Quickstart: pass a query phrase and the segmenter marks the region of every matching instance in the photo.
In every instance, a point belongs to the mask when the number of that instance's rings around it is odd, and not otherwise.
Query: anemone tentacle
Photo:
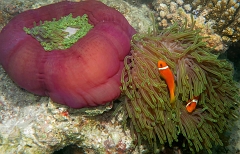
[[[193,30],[194,25],[187,27],[188,24],[180,25],[176,23],[167,29],[161,31],[157,34],[135,34],[132,41],[132,48],[131,55],[125,58],[124,67],[122,74],[122,85],[121,89],[126,98],[122,108],[126,119],[132,121],[130,124],[134,131],[137,132],[137,136],[148,141],[155,149],[158,141],[162,145],[167,143],[171,146],[174,141],[178,141],[178,137],[181,133],[186,140],[190,151],[197,152],[205,148],[210,154],[213,143],[223,145],[219,135],[226,129],[229,124],[229,120],[234,119],[235,110],[238,105],[238,91],[233,78],[233,68],[231,64],[225,60],[218,59],[218,56],[213,54],[203,41],[203,37],[199,35],[200,30]],[[168,64],[175,76],[176,90],[176,107],[171,107],[169,103],[169,94],[167,86],[162,78],[160,78],[157,68],[157,63],[159,59],[163,60]],[[188,113],[185,108],[187,100],[197,96],[199,97],[197,107],[192,113]]]

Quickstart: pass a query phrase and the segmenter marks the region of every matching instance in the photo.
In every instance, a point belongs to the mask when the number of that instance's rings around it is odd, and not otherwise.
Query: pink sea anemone
[[[130,40],[135,31],[122,14],[98,1],[84,1],[82,2],[62,2],[42,7],[38,9],[26,11],[13,18],[2,30],[0,34],[0,63],[13,81],[23,88],[35,94],[43,96],[50,96],[53,101],[75,108],[79,108],[102,105],[117,98],[120,94],[119,86],[121,85],[120,80],[121,73],[123,66],[123,60],[130,50]],[[59,19],[63,16],[68,16],[71,12],[73,17],[88,14],[88,22],[94,26],[88,33],[69,48],[64,50],[53,50],[50,52],[46,52],[37,40],[30,35],[26,34],[23,27],[32,28],[35,21],[38,25],[40,21],[50,21],[54,18]]]

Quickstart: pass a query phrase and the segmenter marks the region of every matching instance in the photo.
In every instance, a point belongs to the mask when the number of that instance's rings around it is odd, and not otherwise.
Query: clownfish
[[[198,101],[199,97],[197,97],[199,96],[195,97],[187,102],[186,109],[189,113],[193,112],[196,108]]]
[[[158,68],[160,75],[165,81],[168,87],[170,94],[170,103],[174,103],[175,101],[175,96],[174,91],[175,93],[175,87],[174,76],[172,72],[168,66],[165,61],[159,60],[158,63]]]

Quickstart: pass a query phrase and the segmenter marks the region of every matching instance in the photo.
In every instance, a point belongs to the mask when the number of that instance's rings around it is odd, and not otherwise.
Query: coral
[[[122,0],[115,1],[113,0],[102,0],[102,2],[109,6],[114,8],[123,14],[126,19],[127,19],[131,26],[133,26],[136,31],[141,33],[142,32],[147,32],[149,27],[152,27],[153,22],[152,22],[151,18],[149,18],[152,13],[152,9],[151,11],[148,6],[144,5],[138,6],[140,7],[133,6],[126,2]]]
[[[193,10],[198,8],[199,12],[207,11],[206,18],[207,21],[211,21],[213,23],[213,27],[212,27],[216,33],[221,35],[222,39],[227,42],[237,42],[240,38],[240,25],[239,27],[240,21],[240,13],[239,9],[240,2],[236,0],[217,0],[205,1],[201,2],[198,0],[194,0],[193,6]],[[201,5],[201,8],[199,8],[199,5]]]
[[[119,107],[124,114],[124,124],[129,120],[130,127],[137,135],[139,144],[141,144],[142,139],[147,140],[154,148],[154,152],[157,152],[157,145],[168,143],[171,147],[174,141],[187,145],[192,152],[197,152],[203,149],[207,149],[210,154],[213,142],[217,145],[224,145],[220,139],[219,135],[230,126],[235,118],[236,107],[238,106],[238,90],[233,79],[233,67],[228,61],[218,59],[218,56],[210,52],[211,48],[207,47],[203,37],[199,34],[201,30],[194,30],[194,22],[191,22],[190,28],[187,23],[181,26],[176,23],[158,33],[154,30],[152,34],[137,34],[133,36],[131,55],[127,56],[124,61],[124,68],[121,79],[122,85],[121,89],[123,94],[126,95],[124,103]],[[165,61],[174,74],[175,78],[176,89],[175,93],[176,97],[175,106],[171,106],[170,103],[168,88],[164,80],[160,77],[157,66],[159,60]],[[187,112],[186,108],[187,100],[199,97],[196,109],[191,113]],[[186,139],[186,143],[178,137],[182,135]]]
[[[78,108],[102,105],[117,98],[120,94],[120,76],[123,66],[123,60],[130,50],[130,40],[135,31],[122,14],[98,1],[83,1],[79,2],[62,2],[42,7],[38,9],[25,11],[12,19],[2,30],[0,34],[0,63],[13,81],[23,88],[35,94],[43,96],[50,96],[52,100],[58,103],[67,105],[74,108]],[[69,15],[72,12],[72,17],[76,19],[85,14],[88,16],[88,21],[93,27],[85,36],[80,39],[69,48],[63,50],[57,49],[46,52],[38,41],[30,35],[26,34],[23,28],[32,28],[40,25],[46,21],[58,20],[62,17]]]
[[[155,0],[153,4],[156,11],[156,17],[158,21],[160,27],[163,28],[168,26],[172,24],[173,22],[178,21],[184,23],[185,18],[190,19],[191,14],[192,16],[193,14],[196,20],[195,29],[202,29],[201,35],[205,37],[206,36],[210,37],[205,39],[208,43],[207,45],[210,47],[215,47],[215,50],[219,52],[223,52],[228,48],[224,46],[227,46],[233,42],[237,42],[239,39],[239,20],[240,22],[239,13],[239,2],[232,0],[216,0],[206,1],[194,0],[184,1],[184,3],[180,3],[180,1]],[[188,20],[189,22],[192,20]]]

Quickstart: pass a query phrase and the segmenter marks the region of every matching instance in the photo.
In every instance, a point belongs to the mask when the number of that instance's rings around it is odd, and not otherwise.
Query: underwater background
[[[240,153],[240,126],[239,115],[240,61],[239,43],[240,35],[240,2],[236,0],[212,0],[208,1],[190,0],[99,0],[105,4],[121,12],[130,24],[137,32],[131,42],[131,52],[124,61],[123,75],[121,77],[121,96],[117,99],[102,106],[90,108],[75,109],[55,103],[48,97],[43,97],[32,94],[16,85],[9,77],[5,70],[0,65],[0,151],[7,154],[18,153],[50,153],[54,154],[111,153],[131,153],[135,154],[142,153],[161,153],[165,154],[176,153],[218,153],[225,154]],[[59,2],[61,0],[0,0],[0,30],[14,17],[24,11]],[[160,78],[158,71],[154,72],[157,67],[158,58],[164,59],[169,65],[177,79],[176,107],[174,111],[169,103],[168,89],[164,79]],[[200,98],[197,106],[193,113],[187,113],[184,102],[196,95]],[[161,93],[161,97],[155,96],[156,93]],[[79,3],[82,0],[71,0]],[[155,99],[163,104],[155,103]],[[162,52],[156,53],[160,48]],[[196,69],[200,70],[198,75]]]

